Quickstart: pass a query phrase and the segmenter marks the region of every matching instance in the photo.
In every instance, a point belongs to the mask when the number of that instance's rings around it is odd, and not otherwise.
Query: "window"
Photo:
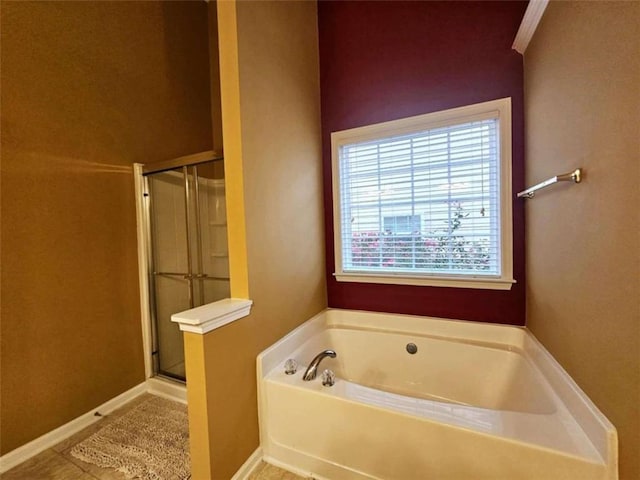
[[[336,259],[336,278],[340,281],[509,289],[512,283],[511,154],[511,108],[509,98],[332,133],[333,179]]]
[[[400,216],[386,216],[383,220],[384,229],[385,233],[394,234],[407,234],[411,235],[420,233],[420,215],[402,215]]]

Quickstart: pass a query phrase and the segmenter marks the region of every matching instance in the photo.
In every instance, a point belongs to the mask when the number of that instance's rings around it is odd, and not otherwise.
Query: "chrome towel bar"
[[[517,194],[517,198],[533,198],[536,191],[556,183],[564,181],[572,181],[575,183],[580,183],[582,179],[582,168],[578,168],[573,171],[568,173],[555,176],[549,179],[535,185]]]

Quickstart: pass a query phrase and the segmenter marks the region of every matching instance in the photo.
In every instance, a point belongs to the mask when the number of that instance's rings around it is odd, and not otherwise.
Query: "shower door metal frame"
[[[216,161],[220,161],[224,160],[223,152],[211,150],[199,153],[176,158],[170,160],[141,165],[142,169],[142,175],[146,176],[153,173],[157,173],[169,170],[173,170],[178,168]]]
[[[208,151],[163,162],[142,165],[136,164],[135,168],[141,179],[139,184],[136,180],[137,193],[141,196],[142,211],[138,215],[138,221],[143,220],[142,232],[139,225],[138,234],[144,238],[143,242],[146,253],[144,257],[146,284],[146,295],[141,275],[140,281],[141,289],[141,302],[147,304],[147,321],[143,320],[151,334],[144,340],[149,347],[145,349],[145,368],[147,377],[159,376],[183,383],[184,379],[161,370],[159,363],[158,319],[156,297],[156,276],[181,277],[187,281],[189,300],[189,307],[193,308],[195,304],[194,300],[193,281],[198,280],[200,284],[199,290],[200,304],[204,304],[204,294],[203,281],[208,280],[230,280],[226,277],[207,276],[203,270],[198,178],[196,165],[200,164],[223,160],[222,152]],[[156,261],[153,237],[153,201],[150,190],[148,176],[157,173],[181,169],[184,181],[185,203],[185,219],[188,272],[159,272],[155,270]],[[190,208],[190,202],[189,167],[193,167],[194,185],[194,191],[196,198],[196,221],[198,273],[194,274],[192,266],[191,243],[192,228],[190,224],[191,213]],[[143,255],[139,252],[139,261]],[[146,296],[147,302],[143,301]]]

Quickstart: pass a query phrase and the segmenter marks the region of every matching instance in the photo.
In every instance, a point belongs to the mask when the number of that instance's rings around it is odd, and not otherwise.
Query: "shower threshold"
[[[146,380],[148,388],[148,392],[161,397],[168,398],[183,403],[187,404],[187,391],[185,382],[173,378],[157,375]]]

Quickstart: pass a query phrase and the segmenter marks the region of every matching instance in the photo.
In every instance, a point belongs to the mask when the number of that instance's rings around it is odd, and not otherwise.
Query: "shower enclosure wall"
[[[145,226],[150,335],[147,340],[150,344],[147,349],[151,353],[150,365],[153,374],[185,381],[184,350],[182,334],[177,324],[170,321],[172,314],[229,297],[229,276],[225,197],[223,171],[221,158],[207,161],[198,160],[197,164],[185,164],[173,169],[179,160],[163,164],[147,164],[142,169],[142,191]],[[200,154],[186,157],[186,161],[215,156]]]

